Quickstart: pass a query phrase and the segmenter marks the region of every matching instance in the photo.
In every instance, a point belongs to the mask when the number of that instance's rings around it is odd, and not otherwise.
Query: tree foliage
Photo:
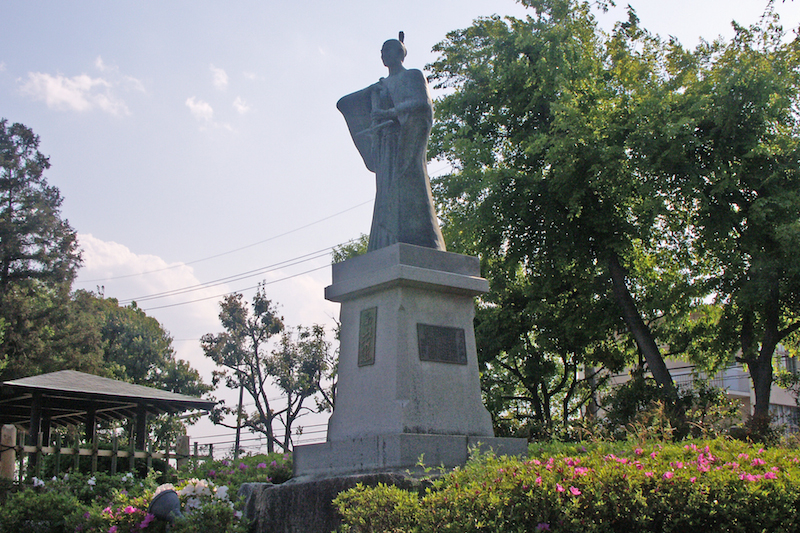
[[[81,335],[80,330],[64,326],[70,317],[69,290],[81,261],[74,230],[60,216],[61,197],[57,188],[49,185],[43,174],[50,162],[38,149],[40,139],[28,127],[17,123],[9,125],[5,119],[0,119],[0,319],[4,327],[0,356],[4,368],[0,368],[0,377],[4,380],[62,368],[67,360],[73,368],[90,371],[97,371],[99,360],[89,347],[76,347],[72,341]]]
[[[170,336],[157,321],[133,305],[121,308],[116,300],[82,290],[70,292],[81,259],[76,234],[60,213],[62,199],[58,189],[48,184],[43,172],[51,166],[47,157],[38,151],[39,137],[23,124],[9,125],[4,118],[0,122],[0,381],[66,369],[76,370],[194,396],[201,396],[210,390],[186,361],[175,359]],[[155,433],[160,436],[184,431],[183,422],[162,420],[155,423]]]
[[[755,390],[754,423],[762,428],[767,424],[775,348],[781,342],[796,351],[800,314],[800,265],[795,257],[800,243],[800,57],[800,35],[789,41],[770,5],[759,23],[748,28],[736,25],[733,40],[702,45],[690,54],[675,44],[672,57],[676,77],[685,89],[680,95],[680,113],[675,117],[688,126],[673,142],[683,150],[674,158],[682,164],[675,172],[682,195],[693,202],[691,217],[698,251],[710,259],[714,266],[710,281],[722,314],[718,323],[717,341],[748,366]]]
[[[242,426],[266,435],[268,452],[272,453],[277,445],[287,451],[291,447],[294,424],[298,417],[310,408],[305,403],[323,389],[321,383],[326,374],[330,360],[329,343],[325,340],[323,328],[319,326],[308,328],[299,327],[296,331],[285,331],[283,320],[261,285],[248,306],[240,293],[226,296],[220,304],[219,317],[225,332],[204,335],[201,340],[205,355],[213,360],[220,369],[214,372],[214,384],[223,383],[230,388],[246,392],[255,404],[251,413],[241,410]],[[215,421],[227,427],[234,427],[223,422],[223,415],[233,413],[231,408],[216,413]],[[273,384],[284,396],[278,401],[283,407],[275,408]],[[270,352],[269,345],[272,338],[280,334],[280,343]],[[274,425],[277,421],[283,428],[282,434],[276,432]]]
[[[578,0],[530,0],[536,14],[523,19],[493,17],[476,20],[470,28],[451,32],[435,49],[440,57],[430,66],[433,84],[449,92],[436,103],[437,121],[430,146],[432,156],[449,161],[454,170],[433,183],[450,249],[479,256],[492,290],[479,304],[476,329],[485,389],[499,411],[514,412],[522,398],[538,423],[549,424],[547,411],[569,413],[581,366],[617,369],[636,352],[652,374],[668,404],[678,393],[663,360],[665,355],[686,357],[712,370],[731,361],[738,348],[750,369],[757,392],[756,414],[767,411],[773,348],[800,328],[796,307],[799,286],[792,251],[797,249],[800,208],[798,192],[798,39],[787,43],[770,7],[761,23],[749,29],[737,26],[732,42],[705,43],[688,52],[675,40],[664,41],[642,28],[633,10],[607,34],[599,29],[589,2]],[[561,407],[548,406],[557,390]]]

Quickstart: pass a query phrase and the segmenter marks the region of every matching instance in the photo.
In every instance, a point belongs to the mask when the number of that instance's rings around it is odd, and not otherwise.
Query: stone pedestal
[[[488,282],[480,276],[478,258],[405,244],[397,244],[333,266],[333,284],[326,288],[326,299],[341,303],[341,332],[336,407],[329,420],[327,443],[295,447],[294,453],[295,475],[327,475],[412,468],[421,457],[428,466],[455,466],[466,461],[469,447],[481,443],[499,453],[525,453],[527,446],[523,439],[494,439],[491,419],[481,400],[473,324],[475,296],[488,291]]]

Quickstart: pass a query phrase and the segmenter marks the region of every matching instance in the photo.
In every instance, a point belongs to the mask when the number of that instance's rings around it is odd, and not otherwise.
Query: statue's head
[[[407,50],[403,43],[404,34],[400,31],[399,39],[391,39],[384,42],[381,52],[381,55],[384,65],[388,67],[395,65],[401,64],[405,58],[407,53]]]

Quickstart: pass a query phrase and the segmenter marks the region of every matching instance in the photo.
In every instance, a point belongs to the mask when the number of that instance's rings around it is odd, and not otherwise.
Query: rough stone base
[[[491,451],[498,455],[526,455],[528,446],[525,439],[468,436],[462,435],[392,434],[365,437],[341,441],[329,441],[324,443],[294,447],[293,457],[295,478],[304,479],[359,473],[386,471],[415,471],[420,460],[428,467],[443,467],[450,468],[465,464],[472,449],[477,448],[484,452]]]
[[[353,487],[360,483],[366,486],[374,486],[380,483],[397,486],[403,489],[423,491],[428,482],[400,473],[377,473],[371,474],[344,476],[309,481],[291,480],[278,486],[268,483],[255,483],[243,484],[238,493],[246,498],[245,515],[253,521],[250,532],[255,533],[332,533],[340,524],[341,518],[331,502],[339,493]]]

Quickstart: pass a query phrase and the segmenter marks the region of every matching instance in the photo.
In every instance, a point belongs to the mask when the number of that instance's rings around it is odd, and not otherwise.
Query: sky
[[[260,281],[289,326],[321,324],[332,330],[339,306],[324,300],[323,290],[330,282],[330,249],[369,231],[375,179],[364,166],[334,105],[340,97],[370,85],[387,73],[380,60],[381,43],[403,31],[408,52],[405,67],[422,69],[436,58],[431,49],[452,30],[467,27],[477,17],[494,15],[524,17],[531,12],[512,0],[346,0],[335,2],[323,0],[211,2],[207,1],[72,1],[4,0],[0,8],[0,117],[27,125],[41,138],[40,151],[50,157],[49,183],[59,188],[63,197],[62,213],[79,235],[84,261],[74,288],[100,291],[124,304],[134,301],[172,334],[177,357],[188,360],[209,383],[213,366],[202,354],[199,337],[222,331],[217,316],[222,295],[238,290],[249,299]],[[673,36],[690,48],[701,38],[731,37],[731,20],[746,26],[758,22],[766,0],[629,0],[645,28],[664,37]],[[800,25],[800,0],[788,0],[775,4],[787,31]],[[188,431],[199,442],[226,441],[230,432],[203,422]],[[300,424],[308,426],[302,441],[324,438],[325,416],[315,416]],[[607,30],[626,17],[624,1],[598,19]],[[431,162],[430,175],[448,172],[441,163]],[[221,389],[216,395],[234,404],[235,393]]]

